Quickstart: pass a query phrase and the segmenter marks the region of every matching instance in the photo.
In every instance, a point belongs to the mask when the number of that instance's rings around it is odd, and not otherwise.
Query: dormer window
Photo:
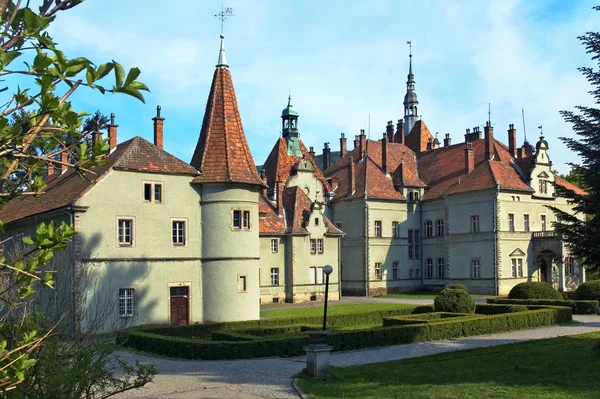
[[[547,194],[548,192],[548,181],[543,179],[540,179],[539,182],[539,193],[543,194]]]

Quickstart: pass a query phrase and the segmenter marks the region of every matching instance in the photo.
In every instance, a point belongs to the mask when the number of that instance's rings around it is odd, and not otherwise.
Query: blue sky
[[[408,66],[408,39],[413,42],[413,62],[420,113],[432,133],[450,133],[454,143],[462,141],[465,129],[484,125],[490,102],[495,136],[506,143],[508,123],[516,124],[519,144],[524,140],[520,109],[524,108],[529,142],[538,141],[538,126],[542,124],[554,165],[562,173],[569,171],[565,163],[576,159],[557,138],[573,134],[558,112],[579,105],[592,105],[589,86],[576,67],[593,64],[576,37],[600,26],[600,12],[591,11],[594,1],[477,0],[446,1],[354,0],[253,1],[231,0],[224,4],[236,14],[225,22],[226,50],[245,130],[256,164],[262,164],[279,136],[281,110],[285,107],[289,89],[299,114],[300,139],[320,153],[326,140],[337,151],[340,131],[351,138],[363,128],[370,130],[372,139],[380,139],[387,121],[402,118]],[[165,149],[189,163],[198,138],[219,47],[220,22],[213,15],[221,10],[221,1],[178,0],[170,2],[147,0],[90,0],[60,15],[50,32],[69,56],[86,56],[98,64],[114,58],[126,67],[138,66],[142,71],[140,79],[150,87],[145,104],[126,96],[107,95],[81,90],[72,98],[75,108],[116,114],[119,143],[137,135],[152,141],[152,118],[159,103],[165,120]]]

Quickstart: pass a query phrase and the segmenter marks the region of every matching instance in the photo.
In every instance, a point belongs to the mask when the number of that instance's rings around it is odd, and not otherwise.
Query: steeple
[[[287,154],[291,156],[302,156],[298,140],[299,136],[298,125],[298,121],[299,113],[293,106],[291,102],[291,93],[288,98],[288,102],[287,107],[283,109],[281,116],[282,120],[282,137],[286,140]]]
[[[406,43],[410,45],[409,60],[409,71],[407,79],[407,90],[404,99],[404,110],[405,134],[409,135],[414,125],[417,120],[418,116],[417,110],[418,102],[417,96],[415,90],[415,82],[414,75],[412,69],[412,44],[410,41]]]
[[[221,35],[221,45],[218,63],[215,70],[205,112],[199,139],[190,164],[196,168],[201,173],[193,181],[198,184],[209,183],[236,183],[262,186],[263,182],[256,169],[244,132],[230,71],[225,59],[223,40],[223,35]]]

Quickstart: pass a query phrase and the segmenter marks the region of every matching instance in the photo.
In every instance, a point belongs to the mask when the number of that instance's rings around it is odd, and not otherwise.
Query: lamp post
[[[333,272],[333,267],[328,264],[324,266],[323,271],[325,274],[326,279],[325,284],[325,292],[324,309],[323,326],[322,330],[326,332],[327,318],[327,313],[328,297],[329,277],[332,272]]]

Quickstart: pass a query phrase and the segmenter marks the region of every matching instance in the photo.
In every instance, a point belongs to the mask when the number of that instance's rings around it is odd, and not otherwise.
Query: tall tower
[[[203,308],[203,321],[216,322],[259,319],[259,206],[259,191],[264,184],[257,172],[244,132],[230,72],[225,58],[224,39],[222,34],[218,61],[212,82],[199,139],[191,163],[200,173],[193,181],[198,187],[200,194],[202,246],[201,261]]]
[[[407,90],[404,99],[404,113],[405,131],[405,135],[408,136],[418,118],[417,108],[418,102],[417,95],[415,91],[415,84],[414,75],[412,71],[412,47],[411,42],[407,42],[410,46],[409,61],[409,70],[407,82]]]
[[[291,94],[288,98],[288,102],[287,107],[283,109],[281,117],[282,119],[282,137],[286,140],[287,154],[291,156],[302,156],[302,155],[299,143],[299,139],[298,120],[299,114],[291,103]]]

